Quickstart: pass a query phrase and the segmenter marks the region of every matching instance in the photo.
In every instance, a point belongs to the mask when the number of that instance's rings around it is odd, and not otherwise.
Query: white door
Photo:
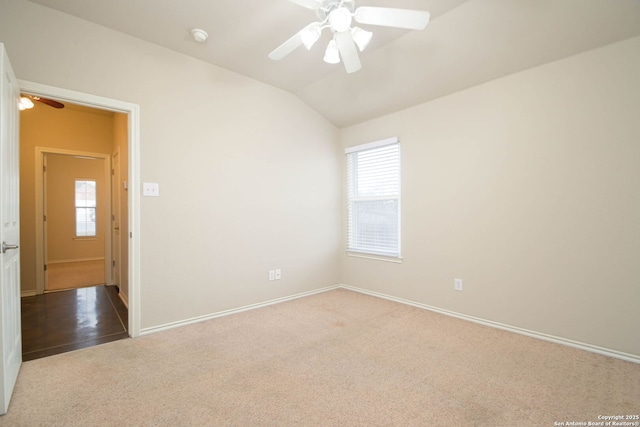
[[[0,197],[0,239],[2,247],[0,254],[0,343],[1,362],[0,367],[0,414],[6,414],[22,360],[20,305],[20,255],[18,247],[19,241],[19,144],[18,131],[19,115],[18,104],[20,95],[18,85],[12,70],[3,44],[0,43]]]

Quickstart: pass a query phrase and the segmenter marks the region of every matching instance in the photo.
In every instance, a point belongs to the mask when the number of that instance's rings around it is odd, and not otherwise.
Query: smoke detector
[[[201,29],[191,29],[191,34],[194,40],[199,43],[204,43],[208,39],[208,35],[207,32]]]

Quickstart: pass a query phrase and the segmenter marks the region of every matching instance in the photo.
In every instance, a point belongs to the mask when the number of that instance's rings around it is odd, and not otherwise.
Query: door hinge
[[[43,215],[43,221],[46,222],[47,220],[47,216],[45,215]]]
[[[44,271],[47,271],[47,266],[45,263],[44,267]]]
[[[112,215],[112,221],[115,221],[115,215]]]
[[[115,175],[115,171],[113,168],[111,171],[111,175],[114,176]]]
[[[46,172],[46,165],[43,165],[43,172]]]
[[[114,260],[112,260],[112,267],[115,267],[116,265],[116,261]]]

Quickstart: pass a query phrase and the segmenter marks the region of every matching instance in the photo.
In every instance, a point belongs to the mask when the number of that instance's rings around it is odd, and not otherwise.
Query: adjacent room
[[[70,134],[52,140],[27,109],[19,113],[20,177],[21,181],[19,237],[4,224],[15,210],[3,188],[2,316],[19,315],[10,301],[58,293],[42,266],[47,258],[87,280],[76,287],[102,285],[129,310],[120,314],[126,339],[8,366],[10,347],[4,344],[3,425],[406,425],[547,426],[616,422],[640,425],[640,17],[640,3],[635,0],[234,0],[138,1],[0,0],[0,39],[5,73],[2,112],[11,81],[19,94],[62,102],[88,130],[107,129],[109,142]],[[100,168],[73,173],[77,216],[70,233],[81,248],[45,258],[56,247],[36,249],[45,232],[42,210],[54,212],[63,196],[38,190],[42,161]],[[3,342],[19,343],[18,329],[3,316]],[[117,160],[120,166],[117,179],[103,172]],[[99,188],[110,207],[98,207]],[[73,128],[61,119],[52,118],[64,131]],[[119,204],[120,220],[114,221],[114,200]],[[7,291],[10,278],[18,292]]]
[[[127,173],[121,166],[121,158],[126,165],[127,139],[127,120],[124,114],[39,98],[32,100],[31,107],[20,112],[20,128],[21,282],[22,358],[28,360],[127,337],[127,242],[120,237],[127,234]],[[99,316],[101,322],[92,321]]]

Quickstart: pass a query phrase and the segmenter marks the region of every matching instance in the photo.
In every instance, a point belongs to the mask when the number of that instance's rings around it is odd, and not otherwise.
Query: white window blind
[[[347,251],[353,252],[394,257],[400,257],[400,201],[401,189],[400,166],[400,147],[396,137],[346,149],[347,161],[348,236]]]
[[[96,207],[97,205],[96,180],[75,180],[75,208],[76,230],[76,237],[93,237],[97,236],[96,231]]]

